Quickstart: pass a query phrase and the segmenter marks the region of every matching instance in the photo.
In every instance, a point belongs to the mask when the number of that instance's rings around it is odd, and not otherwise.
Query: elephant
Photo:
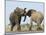
[[[17,9],[13,10],[15,11],[11,13],[9,18],[11,26],[11,31],[13,31],[13,27],[17,24],[18,25],[17,30],[21,30],[20,24],[21,18],[23,15],[24,17],[25,9],[27,8],[22,9],[18,7],[15,8]]]
[[[29,9],[27,13],[26,12],[26,16],[27,16],[31,17],[31,25],[29,29],[30,31],[32,26],[32,22],[33,20],[36,24],[37,23],[38,28],[37,27],[37,31],[39,29],[41,29],[40,26],[40,25],[42,22],[44,18],[44,15],[40,12],[37,11],[33,9]]]

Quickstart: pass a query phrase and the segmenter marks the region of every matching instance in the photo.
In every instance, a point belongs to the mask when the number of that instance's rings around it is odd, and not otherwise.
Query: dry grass
[[[24,24],[26,25],[21,25],[21,32],[28,32],[29,30],[30,24]],[[6,32],[17,32],[17,26],[14,27],[13,31],[10,31],[11,27],[12,26],[6,26]],[[37,31],[37,25],[33,25],[32,27],[32,31]],[[44,29],[44,26],[42,24],[41,26],[42,30],[41,31],[45,30]],[[40,32],[40,29],[39,30]]]

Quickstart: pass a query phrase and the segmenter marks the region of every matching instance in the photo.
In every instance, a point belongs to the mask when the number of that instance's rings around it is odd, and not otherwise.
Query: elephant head
[[[35,11],[37,10],[32,9],[28,10],[29,11],[25,14],[30,17],[33,12],[37,12]]]
[[[24,21],[26,20],[26,8],[22,9],[23,8],[16,7],[16,9],[14,11],[17,15],[21,17],[21,16],[25,16]],[[20,19],[21,19],[21,18],[20,17]]]
[[[18,15],[19,15],[19,16],[24,14],[24,10],[22,8],[16,7],[17,8],[13,11]]]
[[[24,8],[24,17],[25,15],[24,22],[26,20],[26,16],[29,16],[30,17],[33,12],[35,12],[37,11],[33,9],[29,9],[27,13],[26,12],[26,8]]]

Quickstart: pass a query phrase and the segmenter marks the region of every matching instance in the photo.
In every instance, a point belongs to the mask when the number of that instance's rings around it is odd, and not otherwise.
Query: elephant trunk
[[[24,8],[24,14],[23,15],[25,16],[23,22],[26,20],[26,8]]]

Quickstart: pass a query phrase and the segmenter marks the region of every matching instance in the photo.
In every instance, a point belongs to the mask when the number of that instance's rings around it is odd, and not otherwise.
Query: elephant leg
[[[41,24],[36,25],[38,26],[37,30],[42,30],[41,25]]]
[[[21,30],[21,26],[19,24],[17,27],[18,32],[19,31]]]
[[[29,28],[29,30],[33,31],[32,30],[32,26],[33,24],[31,19],[31,24]]]
[[[12,32],[13,30],[13,26],[14,28],[15,24],[12,24],[11,29]]]
[[[39,21],[38,20],[37,25],[38,26],[37,30],[42,30],[41,26],[41,22]]]
[[[21,15],[18,20],[19,21],[17,25],[17,30],[20,31],[21,29],[20,23],[21,21]]]

